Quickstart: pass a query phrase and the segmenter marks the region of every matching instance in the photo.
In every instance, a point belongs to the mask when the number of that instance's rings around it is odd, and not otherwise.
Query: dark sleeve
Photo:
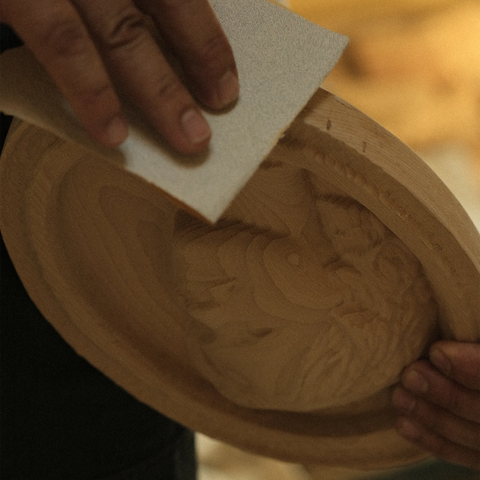
[[[22,45],[23,43],[13,30],[9,26],[5,24],[0,22],[0,53],[3,53],[5,50],[17,47]]]
[[[22,45],[22,42],[11,28],[3,23],[0,23],[0,54],[9,49],[17,47]],[[0,111],[0,152],[1,152],[5,138],[7,132],[11,121],[11,117],[4,114]],[[0,76],[2,73],[0,70]]]
[[[195,462],[193,434],[180,425],[154,411],[125,392],[73,351],[45,319],[28,296],[9,257],[2,238],[1,243],[0,371],[1,377],[0,403],[1,409],[1,469],[3,479],[41,480],[85,480],[89,479],[128,480],[193,480],[195,476]],[[1,50],[22,44],[10,28],[0,24]],[[11,120],[1,113],[0,140],[2,146]]]

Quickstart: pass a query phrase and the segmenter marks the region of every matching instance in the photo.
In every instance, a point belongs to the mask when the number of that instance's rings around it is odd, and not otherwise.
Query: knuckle
[[[112,49],[116,49],[128,47],[136,47],[139,43],[143,42],[148,35],[146,24],[145,16],[137,9],[132,5],[130,5],[119,11],[116,15],[109,19],[103,29],[102,39],[108,48]]]
[[[55,55],[64,57],[69,56],[74,56],[82,54],[87,50],[89,41],[87,32],[82,25],[77,19],[69,17],[55,17],[51,19],[39,41],[51,52]]]

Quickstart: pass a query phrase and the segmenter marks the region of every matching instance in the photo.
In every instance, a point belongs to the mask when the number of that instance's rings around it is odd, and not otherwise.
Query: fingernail
[[[435,347],[430,353],[429,357],[432,364],[437,367],[440,371],[446,375],[450,374],[452,370],[452,366],[450,361],[448,357],[439,349]]]
[[[181,122],[184,132],[190,143],[194,144],[198,144],[204,141],[211,136],[211,131],[209,126],[207,122],[203,116],[197,110],[192,108],[184,113],[181,118]]]
[[[405,437],[411,440],[417,440],[420,436],[420,431],[414,423],[409,420],[405,418],[401,418],[397,423],[397,429],[400,434]]]
[[[116,116],[110,121],[106,127],[104,136],[107,143],[112,146],[117,146],[121,144],[126,138],[128,134],[128,126],[126,122],[122,116]]]
[[[239,92],[239,84],[238,80],[236,76],[233,72],[229,71],[219,80],[217,92],[222,106],[226,106],[236,100],[238,96]]]
[[[405,387],[409,390],[420,393],[428,393],[429,385],[425,377],[415,370],[411,370],[402,378],[402,382]]]
[[[414,410],[416,402],[415,398],[402,388],[396,388],[393,393],[392,398],[392,403],[395,409],[406,413],[410,413]]]

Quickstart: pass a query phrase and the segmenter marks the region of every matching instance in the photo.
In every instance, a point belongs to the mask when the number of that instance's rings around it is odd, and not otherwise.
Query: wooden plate
[[[217,225],[207,225],[183,212],[152,185],[106,160],[28,124],[20,124],[10,133],[1,163],[1,228],[9,253],[31,297],[49,321],[76,351],[141,401],[189,427],[252,452],[289,461],[366,468],[387,467],[416,461],[427,456],[396,434],[388,394],[405,366],[419,357],[437,337],[471,341],[480,340],[480,236],[467,215],[435,174],[398,140],[353,107],[323,90],[318,91]]]

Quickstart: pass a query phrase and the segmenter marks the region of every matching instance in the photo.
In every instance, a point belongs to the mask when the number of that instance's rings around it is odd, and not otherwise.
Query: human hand
[[[434,343],[430,350],[430,361],[424,360],[416,362],[408,367],[404,372],[401,379],[401,386],[396,387],[393,393],[392,401],[394,406],[400,414],[397,424],[397,429],[405,438],[446,461],[480,470],[480,344],[445,341]]]
[[[238,76],[231,47],[207,0],[3,0],[0,4],[0,20],[10,25],[47,70],[68,101],[87,132],[100,143],[114,147],[125,140],[128,131],[116,91],[126,94],[171,146],[181,153],[190,154],[199,152],[208,146],[211,134],[210,128],[193,97],[174,72],[146,26],[146,14],[151,17],[169,48],[183,68],[188,86],[199,102],[212,109],[220,109],[234,101],[238,95]]]

